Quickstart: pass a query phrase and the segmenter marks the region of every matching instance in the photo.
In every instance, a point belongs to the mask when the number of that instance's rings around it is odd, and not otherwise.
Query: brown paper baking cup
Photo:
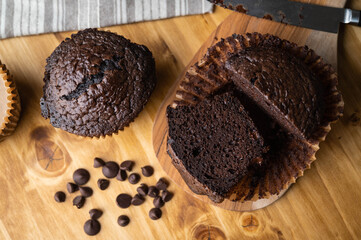
[[[12,78],[12,77],[4,64],[2,64],[0,60],[0,78],[1,82],[0,87],[0,117],[1,115],[0,122],[0,142],[7,136],[11,135],[14,131],[17,125],[20,116],[21,108],[20,99],[16,88],[15,83]]]
[[[324,140],[331,128],[331,123],[335,122],[342,116],[344,104],[340,93],[337,89],[338,80],[335,70],[313,51],[306,46],[298,46],[294,43],[279,38],[268,34],[264,35],[257,33],[249,33],[245,35],[233,35],[220,41],[208,49],[207,53],[195,64],[189,68],[177,91],[172,107],[179,105],[192,104],[197,103],[231,82],[228,77],[224,67],[226,60],[235,53],[250,47],[255,47],[266,44],[275,46],[284,49],[305,63],[316,75],[322,84],[325,95],[324,100],[327,104],[324,117],[319,128],[315,130],[307,141],[296,137],[291,138],[283,147],[280,154],[274,156],[259,169],[250,169],[248,174],[228,193],[227,198],[234,201],[246,201],[250,200],[254,201],[263,198],[268,198],[272,195],[278,194],[283,190],[288,188],[290,184],[294,183],[298,177],[302,176],[305,170],[310,168],[312,162],[316,160],[315,154],[319,148],[319,143]]]

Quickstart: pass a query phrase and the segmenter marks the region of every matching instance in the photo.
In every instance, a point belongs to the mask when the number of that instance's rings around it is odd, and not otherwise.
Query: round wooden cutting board
[[[165,113],[167,107],[175,98],[175,94],[181,82],[184,78],[185,73],[187,69],[201,58],[206,52],[208,48],[218,42],[221,38],[225,38],[233,34],[244,34],[250,32],[258,32],[263,34],[268,33],[301,45],[306,45],[315,50],[317,54],[323,57],[330,64],[337,68],[337,34],[321,32],[273,22],[265,19],[259,19],[235,12],[228,17],[211,35],[198,51],[170,90],[158,111],[153,128],[153,144],[156,155],[160,163],[171,179],[189,194],[203,201],[220,207],[225,209],[237,211],[249,211],[259,209],[268,206],[280,198],[287,190],[282,191],[279,195],[274,195],[267,199],[261,199],[256,201],[234,202],[226,199],[221,203],[217,204],[211,201],[207,196],[194,194],[188,187],[178,172],[172,164],[172,161],[166,151],[168,130],[167,121]],[[341,7],[345,5],[346,0],[330,0],[326,1],[314,0],[308,2],[330,6]]]

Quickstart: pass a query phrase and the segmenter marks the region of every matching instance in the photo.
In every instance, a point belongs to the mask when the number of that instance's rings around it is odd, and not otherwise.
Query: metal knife
[[[339,23],[351,24],[361,26],[360,11],[344,8],[338,8],[318,5],[284,0],[207,0],[211,2],[226,8],[260,18],[264,18],[287,24],[323,31],[328,32],[337,33],[339,28]]]

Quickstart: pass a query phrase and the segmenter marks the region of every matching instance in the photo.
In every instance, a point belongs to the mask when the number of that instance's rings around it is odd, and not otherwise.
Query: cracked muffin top
[[[129,125],[144,107],[156,85],[155,64],[152,54],[147,47],[133,43],[127,39],[114,33],[102,31],[95,29],[86,29],[77,33],[66,39],[57,47],[47,60],[44,79],[43,96],[40,101],[42,116],[50,121],[53,126],[78,135],[92,137],[98,137],[113,134]]]

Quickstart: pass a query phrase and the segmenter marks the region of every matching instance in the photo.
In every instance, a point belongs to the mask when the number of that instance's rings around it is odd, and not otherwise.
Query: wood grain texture
[[[92,159],[96,156],[109,160],[121,161],[130,158],[137,161],[135,171],[140,172],[140,167],[146,164],[152,164],[156,171],[153,177],[145,179],[146,183],[153,184],[159,177],[166,176],[153,151],[152,138],[152,128],[157,110],[169,89],[203,43],[216,28],[231,12],[217,8],[215,14],[188,17],[106,28],[117,33],[122,34],[136,42],[148,45],[156,57],[159,83],[149,103],[134,123],[116,136],[95,140],[80,138],[54,128],[45,120],[41,118],[39,104],[45,60],[59,43],[72,33],[61,33],[10,39],[0,41],[0,58],[10,69],[18,86],[23,108],[22,116],[15,133],[0,144],[0,239],[210,239],[359,239],[361,232],[360,218],[361,200],[361,149],[359,143],[361,139],[361,126],[350,126],[348,119],[357,110],[361,110],[359,77],[361,73],[360,53],[361,29],[354,27],[345,27],[340,41],[339,70],[341,77],[341,86],[346,102],[345,117],[337,124],[322,146],[314,165],[282,199],[267,208],[249,213],[231,212],[205,203],[190,196],[175,184],[170,184],[170,190],[176,193],[174,199],[163,207],[163,217],[157,221],[152,221],[146,216],[153,203],[148,199],[142,206],[122,210],[115,205],[115,197],[122,192],[135,193],[135,186],[113,180],[108,190],[101,192],[96,188],[96,180],[102,176],[100,169],[92,169]],[[74,195],[68,195],[65,203],[57,204],[52,197],[57,190],[65,190],[65,184],[70,181],[72,172],[79,167],[86,167],[91,173],[90,186],[94,187],[94,194],[79,211],[70,203]],[[100,219],[102,230],[96,237],[87,237],[82,230],[84,222],[89,218],[88,211],[94,207],[104,209],[104,214]],[[130,225],[122,229],[115,221],[120,214],[128,214],[131,219]],[[357,0],[352,6],[361,9],[361,1]]]

